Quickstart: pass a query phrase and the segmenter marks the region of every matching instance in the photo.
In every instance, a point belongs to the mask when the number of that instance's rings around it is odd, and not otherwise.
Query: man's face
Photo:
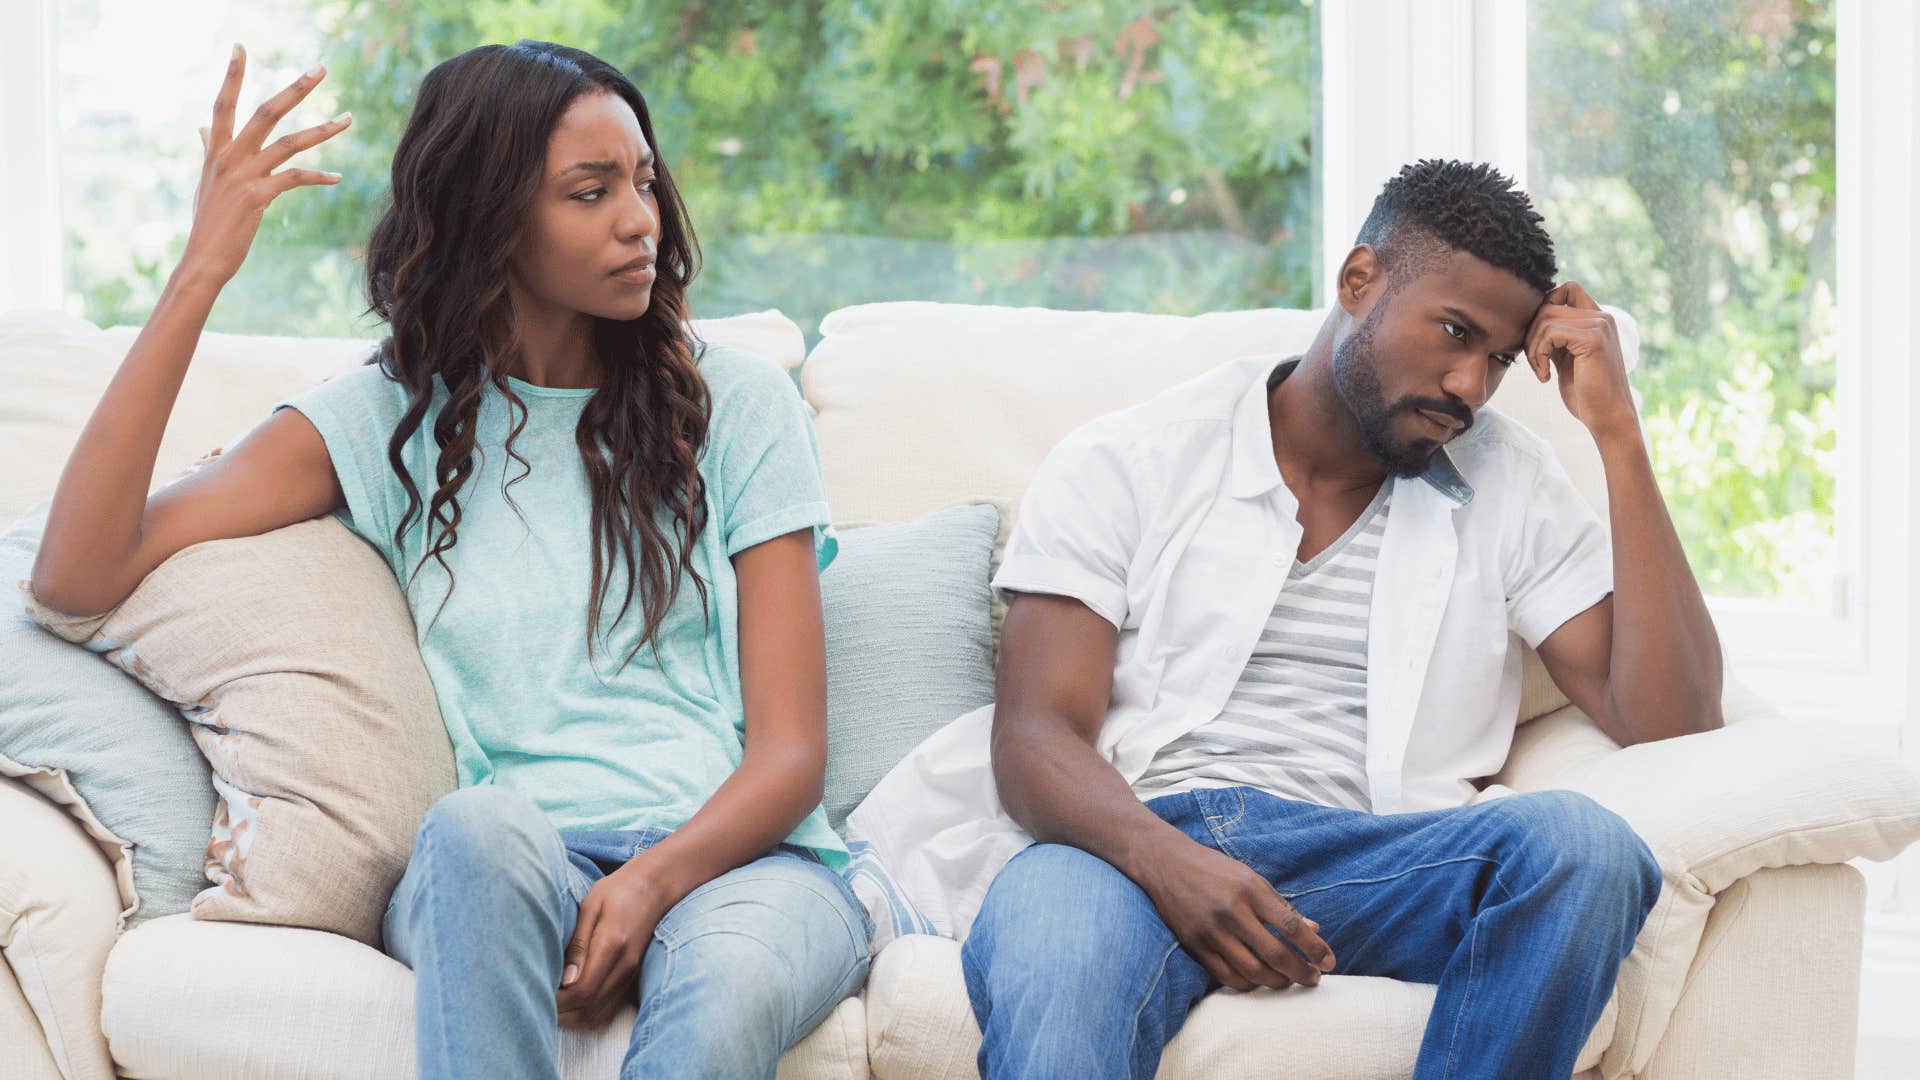
[[[1490,398],[1509,366],[1518,361],[1529,325],[1545,297],[1518,277],[1464,252],[1453,252],[1444,267],[1393,287],[1382,280],[1359,324],[1334,345],[1333,368],[1336,388],[1357,422],[1368,450],[1392,475],[1413,476],[1423,472],[1436,449],[1473,425],[1475,411]]]

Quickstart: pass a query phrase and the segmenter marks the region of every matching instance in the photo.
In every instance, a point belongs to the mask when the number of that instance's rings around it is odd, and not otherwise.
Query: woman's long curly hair
[[[708,590],[691,563],[694,542],[707,524],[705,484],[696,466],[707,436],[711,403],[685,323],[687,286],[698,271],[699,250],[641,94],[628,78],[590,53],[550,43],[523,40],[512,46],[480,46],[437,65],[424,79],[391,165],[391,203],[372,232],[366,258],[369,305],[391,330],[371,359],[410,393],[409,405],[388,443],[388,460],[408,494],[408,507],[393,536],[397,548],[422,504],[401,452],[429,411],[438,376],[449,396],[432,429],[439,452],[428,510],[430,543],[406,585],[432,556],[453,580],[444,554],[455,545],[462,514],[457,495],[473,472],[477,414],[487,384],[506,396],[514,420],[505,451],[522,469],[505,487],[526,478],[532,467],[512,447],[527,421],[526,405],[506,380],[517,350],[507,281],[510,258],[519,244],[543,176],[550,133],[573,100],[587,93],[611,93],[629,104],[652,151],[660,228],[651,301],[645,314],[629,322],[595,318],[591,337],[604,380],[584,408],[575,433],[591,485],[592,587],[587,620],[590,663],[616,546],[625,559],[626,591],[614,624],[627,614],[638,582],[645,629],[623,665],[653,638],[677,596],[684,571],[706,602]],[[667,510],[668,529],[655,516],[656,507]]]

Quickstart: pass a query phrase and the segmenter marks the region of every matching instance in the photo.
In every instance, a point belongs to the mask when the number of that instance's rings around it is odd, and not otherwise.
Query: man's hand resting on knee
[[[1074,846],[1106,861],[1143,888],[1180,944],[1223,985],[1239,990],[1315,983],[1336,961],[1314,922],[1300,915],[1265,879],[1239,862],[1195,841],[1148,810],[1095,745],[1109,707],[1118,628],[1077,599],[1043,594],[1016,594],[1004,624],[993,736],[993,768],[1003,807],[1039,841]]]
[[[1156,841],[1157,851],[1144,859],[1138,876],[1130,874],[1152,900],[1162,919],[1187,951],[1221,984],[1243,992],[1260,985],[1280,989],[1292,984],[1317,985],[1322,973],[1333,970],[1336,957],[1318,933],[1319,925],[1301,914],[1260,875],[1236,860],[1171,829],[1172,836]]]

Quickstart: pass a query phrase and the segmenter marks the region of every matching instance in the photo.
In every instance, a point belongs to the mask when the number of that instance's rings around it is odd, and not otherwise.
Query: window
[[[1562,273],[1636,316],[1641,333],[1641,366],[1635,374],[1645,429],[1670,511],[1704,589],[1715,598],[1749,598],[1825,616],[1845,615],[1847,599],[1836,539],[1837,340],[1836,243],[1835,11],[1830,0],[1532,0],[1527,23],[1528,184],[1561,252]]]
[[[1187,0],[1149,7],[1016,0],[984,5],[808,0],[798,5],[537,3],[527,0],[402,5],[376,0],[189,0],[160,15],[136,0],[1,0],[22,32],[0,37],[1,115],[0,236],[19,257],[0,268],[0,307],[49,299],[102,324],[142,322],[186,235],[203,122],[229,41],[246,40],[254,56],[249,103],[322,57],[333,74],[288,126],[353,109],[357,124],[311,157],[347,175],[339,189],[292,192],[267,219],[248,265],[213,313],[215,330],[365,335],[358,252],[382,197],[393,144],[424,71],[470,42],[531,36],[578,42],[640,75],[708,257],[693,302],[708,316],[777,305],[806,327],[844,303],[909,298],[1184,312],[1318,301],[1385,177],[1423,155],[1489,160],[1517,176],[1542,205],[1568,271],[1635,316],[1644,334],[1639,386],[1656,465],[1690,556],[1705,581],[1735,672],[1791,713],[1920,737],[1910,673],[1920,662],[1920,579],[1914,572],[1920,444],[1909,431],[1920,395],[1914,372],[1916,74],[1920,17],[1912,5],[1848,0],[1377,0],[1345,2]]]
[[[877,4],[824,0],[786,5],[621,5],[519,2],[460,5],[335,2],[168,5],[165,14],[135,0],[98,0],[59,9],[60,144],[69,309],[101,324],[142,322],[184,243],[200,159],[195,129],[205,122],[230,40],[244,40],[252,55],[243,111],[320,58],[330,75],[290,125],[352,110],[354,126],[310,155],[345,178],[336,188],[292,191],[271,209],[248,263],[214,312],[213,329],[296,334],[374,334],[362,314],[359,251],[384,198],[388,164],[420,78],[436,63],[476,43],[534,37],[580,45],[635,76],[704,248],[705,267],[691,294],[696,312],[710,316],[778,306],[810,331],[827,310],[857,302],[904,299],[1180,312],[1308,303],[1317,223],[1313,139],[1314,9],[1297,1],[955,6],[930,0]],[[131,95],[125,71],[152,71]]]

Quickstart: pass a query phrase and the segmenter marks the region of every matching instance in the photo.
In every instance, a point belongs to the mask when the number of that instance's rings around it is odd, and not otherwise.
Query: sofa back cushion
[[[904,302],[855,306],[834,311],[821,323],[821,338],[801,370],[802,388],[814,409],[830,503],[837,516],[905,522],[966,497],[994,496],[1017,502],[1045,453],[1070,430],[1095,417],[1133,404],[1235,357],[1263,353],[1297,353],[1306,350],[1324,320],[1326,310],[1266,309],[1179,316]],[[1593,441],[1560,401],[1556,385],[1541,385],[1520,365],[1503,382],[1492,404],[1550,441],[1574,482],[1605,519],[1605,483]],[[1630,368],[1636,361],[1638,336],[1630,317],[1610,308],[1617,319]]]
[[[10,523],[52,492],[79,433],[142,328],[136,326],[102,329],[82,319],[38,309],[0,313],[0,397],[0,478],[0,526]],[[230,444],[267,417],[272,405],[333,375],[363,363],[376,344],[374,339],[297,338],[210,332],[202,334],[159,448],[153,475],[158,488],[212,448]],[[752,349],[792,370],[803,360],[804,338],[797,325],[776,310],[693,322],[698,337]]]
[[[820,587],[825,618],[829,725],[829,750],[824,801],[830,822],[836,829],[882,777],[915,746],[954,717],[994,700],[994,678],[989,576],[1002,518],[1001,508],[987,503],[947,507],[908,524],[835,523],[840,541],[839,555],[821,577]]]

